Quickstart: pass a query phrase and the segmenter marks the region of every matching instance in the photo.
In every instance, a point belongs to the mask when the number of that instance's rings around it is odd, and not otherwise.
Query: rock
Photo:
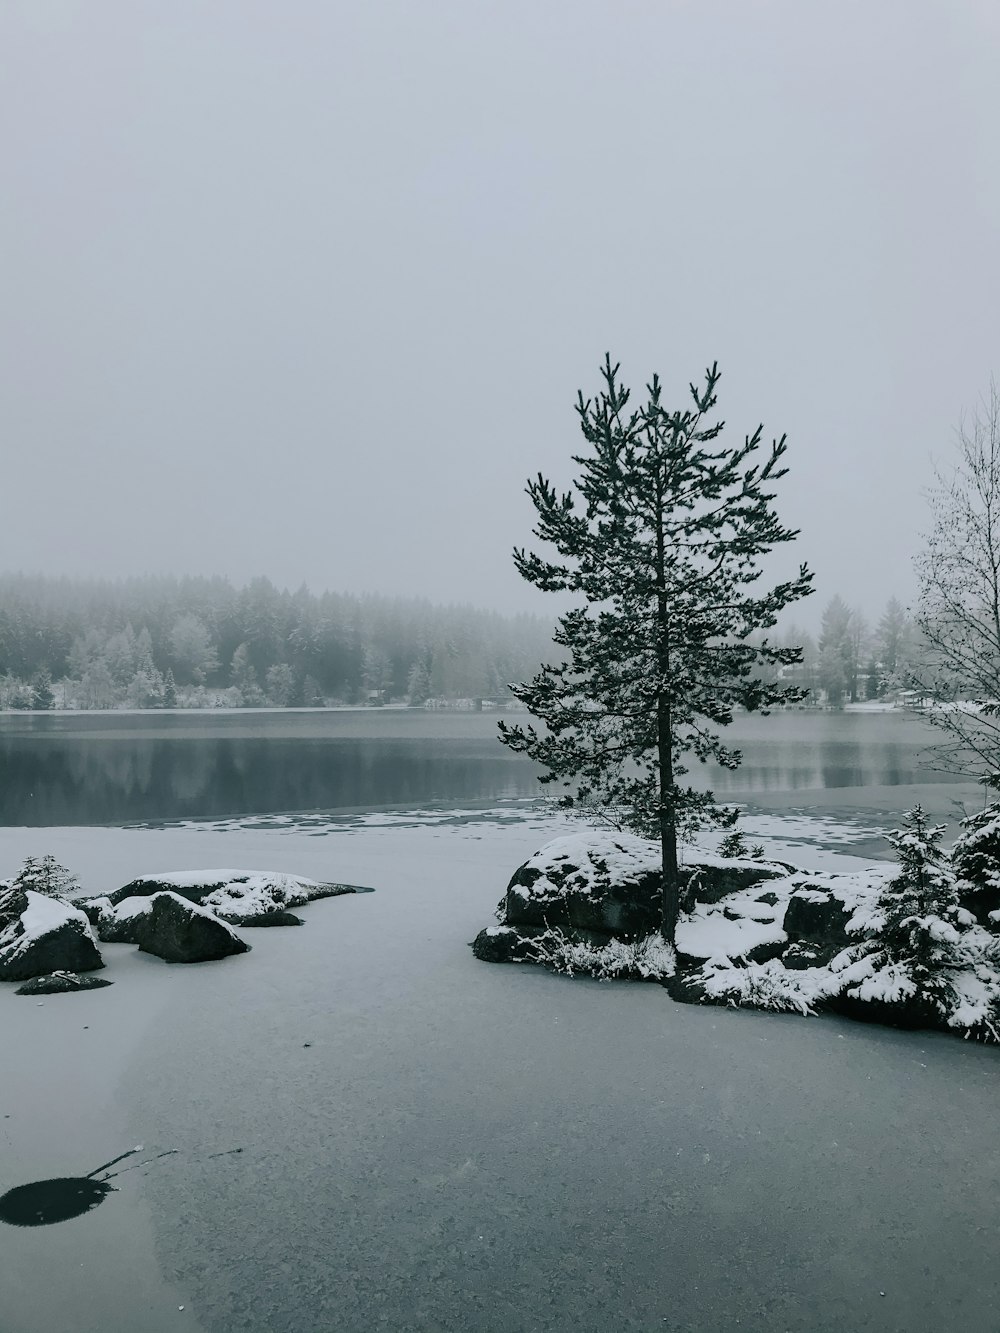
[[[0,892],[0,981],[22,981],[58,971],[87,972],[98,970],[104,966],[86,915],[76,907],[56,897],[12,888]]]
[[[778,862],[759,862],[751,859],[715,857],[681,868],[682,904],[691,905],[695,902],[714,904],[727,896],[766,881],[786,878],[795,868]]]
[[[318,899],[372,891],[361,886],[318,881],[282,873],[223,869],[188,872],[173,872],[137,878],[106,896],[113,907],[130,898],[150,897],[159,892],[170,892],[193,903],[207,906],[220,918],[243,917],[290,909]]]
[[[688,1004],[707,1004],[720,1005],[728,1002],[709,995],[700,980],[700,973],[686,970],[679,970],[673,976],[666,978],[662,983],[673,1001]]]
[[[825,967],[839,950],[839,946],[831,945],[822,945],[797,941],[789,944],[781,956],[783,965],[787,970],[804,970],[815,967]]]
[[[770,941],[759,944],[747,950],[745,957],[749,962],[763,964],[773,959],[782,957],[786,947],[785,940],[780,941]]]
[[[480,960],[495,963],[538,962],[538,953],[532,944],[533,937],[546,934],[545,928],[528,926],[518,927],[499,925],[486,928],[477,935],[471,946],[475,957]]]
[[[229,925],[254,928],[267,927],[301,926],[305,924],[303,919],[288,911],[272,911],[244,916],[229,914],[223,916],[216,914]]]
[[[191,902],[172,892],[163,891],[152,896],[149,911],[135,917],[135,941],[141,950],[173,963],[190,963],[214,960],[248,951],[250,947],[234,931],[205,908]]]
[[[829,997],[823,1003],[823,1008],[854,1020],[867,1023],[875,1023],[907,1030],[925,1030],[950,1031],[939,1009],[922,997],[907,997],[891,1002],[872,999],[864,999],[843,992]]]
[[[803,942],[832,947],[832,952],[840,951],[848,942],[846,926],[854,911],[853,906],[849,906],[830,889],[806,883],[797,887],[790,897],[783,921],[783,928],[791,942]]]
[[[84,909],[99,939],[106,943],[138,943],[137,932],[139,920],[151,910],[151,899],[127,899],[117,905],[112,905],[109,898],[104,897],[86,902]]]
[[[15,995],[35,995],[87,990],[106,987],[114,984],[108,979],[92,975],[79,975],[73,972],[59,971],[32,978],[16,989]]]
[[[657,930],[660,922],[660,875],[658,846],[628,834],[580,834],[553,840],[515,871],[499,909],[506,926],[554,927],[593,931],[622,938],[642,937]]]

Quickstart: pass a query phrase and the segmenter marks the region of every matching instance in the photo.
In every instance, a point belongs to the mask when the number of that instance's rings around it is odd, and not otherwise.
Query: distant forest
[[[532,615],[505,616],[467,606],[439,606],[424,600],[280,590],[264,577],[238,589],[225,578],[140,578],[111,582],[0,574],[0,709],[306,706],[391,702],[446,706],[478,700],[510,703],[509,683],[531,678],[541,662],[557,658],[550,622]],[[803,664],[785,670],[786,679],[810,688],[810,703],[837,707],[846,703],[899,697],[925,648],[910,615],[895,598],[873,626],[837,596],[825,605],[819,638],[792,625],[779,632],[778,642],[803,646]]]
[[[0,708],[85,708],[201,706],[316,706],[332,704],[482,700],[509,701],[508,682],[524,679],[553,653],[551,624],[532,615],[506,616],[465,606],[436,606],[427,601],[280,590],[264,577],[238,588],[224,578],[145,577],[112,582],[0,574]]]

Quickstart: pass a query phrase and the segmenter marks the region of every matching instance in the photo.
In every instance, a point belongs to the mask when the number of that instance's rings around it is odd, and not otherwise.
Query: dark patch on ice
[[[38,1181],[15,1187],[0,1197],[0,1220],[10,1225],[22,1227],[46,1226],[72,1219],[94,1209],[115,1188],[102,1180],[96,1180],[89,1177],[64,1177]]]
[[[27,1227],[52,1225],[80,1216],[94,1209],[115,1189],[108,1181],[123,1173],[149,1164],[164,1157],[176,1154],[177,1150],[169,1150],[97,1179],[107,1169],[143,1150],[138,1145],[81,1177],[61,1177],[31,1182],[15,1187],[0,1197],[0,1221],[14,1226]]]

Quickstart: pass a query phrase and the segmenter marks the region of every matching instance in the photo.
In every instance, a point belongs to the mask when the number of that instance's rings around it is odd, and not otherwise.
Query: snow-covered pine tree
[[[654,376],[642,408],[628,412],[629,390],[618,383],[618,367],[605,357],[602,392],[592,401],[579,396],[576,409],[588,451],[573,459],[580,470],[572,491],[561,495],[540,475],[526,487],[538,515],[534,535],[557,550],[557,562],[517,549],[514,560],[523,577],[543,591],[569,592],[584,602],[561,617],[554,637],[567,659],[511,689],[545,727],[500,724],[500,741],[543,765],[542,780],[574,789],[564,802],[612,808],[626,825],[660,840],[663,870],[662,933],[672,942],[679,910],[677,836],[684,826],[732,820],[710,793],[682,785],[687,756],[736,768],[742,755],[721,742],[716,729],[730,724],[736,705],[766,711],[768,706],[802,699],[806,691],[752,672],[763,664],[780,667],[801,661],[801,649],[747,638],[753,631],[771,628],[783,607],[811,592],[811,575],[803,564],[795,578],[756,591],[761,556],[798,535],[778,522],[771,485],[784,475],[785,437],[773,442],[762,464],[755,461],[763,427],[732,449],[716,443],[724,423],[709,424],[720,374],[715,364],[707,372],[703,391],[691,386],[693,408],[670,412],[662,402],[660,380]]]
[[[982,925],[996,930],[1000,920],[990,914],[1000,912],[1000,802],[992,801],[985,809],[962,820],[962,832],[952,849],[951,864],[956,877],[959,900],[964,907],[973,912]],[[989,785],[993,787],[1000,785],[1000,775],[992,774]]]
[[[952,979],[954,972],[970,965],[961,936],[973,919],[960,906],[954,874],[940,845],[945,825],[931,826],[920,804],[903,815],[903,827],[887,835],[899,861],[898,872],[879,894],[863,942],[852,949],[853,961],[846,973],[854,987],[862,986],[868,999],[876,997],[880,987],[887,1002],[904,1002],[917,1011],[929,1010],[932,1016],[947,1018],[954,1008],[956,994]]]
[[[57,897],[65,895],[77,885],[78,879],[66,868],[58,863],[50,853],[40,859],[28,857],[12,882],[15,887]]]

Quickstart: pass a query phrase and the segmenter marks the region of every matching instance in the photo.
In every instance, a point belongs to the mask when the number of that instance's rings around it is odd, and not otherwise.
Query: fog
[[[0,500],[0,568],[94,575],[220,572],[240,582],[260,573],[288,586],[395,592],[547,613],[544,597],[518,580],[508,553],[531,532],[524,478],[540,469],[565,484],[579,440],[572,401],[598,387],[597,367],[609,349],[636,390],[657,370],[675,401],[715,358],[723,370],[720,405],[733,443],[758,424],[791,442],[779,513],[803,532],[794,555],[817,569],[817,605],[836,592],[871,614],[893,593],[908,599],[933,454],[946,460],[955,428],[999,367],[996,312],[1000,306],[999,13],[992,3],[627,3],[355,4],[109,0],[12,0],[0,10],[0,137],[6,202],[0,217],[0,428],[5,445]]]

